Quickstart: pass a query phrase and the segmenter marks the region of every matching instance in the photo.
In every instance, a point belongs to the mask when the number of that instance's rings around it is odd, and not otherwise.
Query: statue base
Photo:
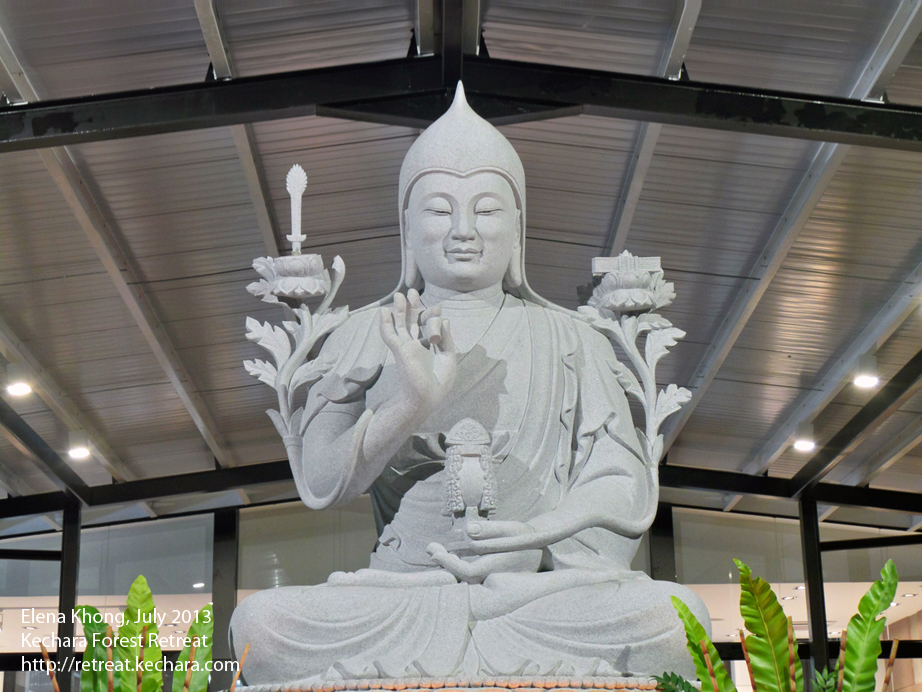
[[[651,692],[656,689],[657,683],[652,677],[592,677],[580,678],[558,677],[494,677],[469,679],[463,678],[417,678],[344,680],[335,682],[270,684],[237,687],[240,692],[341,692],[345,690],[382,690],[406,692],[417,692],[436,689],[450,691],[513,689],[523,692],[537,692],[541,690],[553,690],[562,692],[618,690]]]

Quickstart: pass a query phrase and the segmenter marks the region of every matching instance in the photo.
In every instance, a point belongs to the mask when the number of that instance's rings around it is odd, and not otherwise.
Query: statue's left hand
[[[567,533],[564,526],[558,526],[551,522],[541,522],[544,526],[537,527],[532,523],[513,521],[485,521],[470,523],[466,529],[473,542],[470,548],[473,552],[482,555],[544,548],[567,537]]]
[[[427,551],[434,562],[451,574],[460,582],[465,582],[473,584],[481,583],[492,574],[502,573],[525,572],[532,573],[537,572],[542,558],[542,550],[523,550],[512,552],[495,553],[481,556],[469,561],[464,560],[452,553],[444,546],[438,543],[430,543],[427,547]]]

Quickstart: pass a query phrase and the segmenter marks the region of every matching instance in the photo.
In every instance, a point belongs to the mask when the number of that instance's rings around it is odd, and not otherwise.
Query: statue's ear
[[[517,220],[517,234],[513,250],[508,269],[504,278],[504,282],[507,288],[514,289],[522,285],[523,281],[522,268],[523,263],[521,239],[523,235],[523,230],[521,227],[521,210],[516,210]]]
[[[404,259],[405,263],[404,272],[404,279],[407,288],[412,288],[421,289],[423,282],[418,270],[409,241],[409,216],[406,210],[404,212]]]

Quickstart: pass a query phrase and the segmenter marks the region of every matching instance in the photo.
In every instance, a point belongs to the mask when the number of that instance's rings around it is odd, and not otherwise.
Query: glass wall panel
[[[210,601],[213,542],[213,518],[210,513],[199,516],[133,523],[100,528],[87,528],[82,531],[77,604],[95,606],[106,616],[113,618],[124,609],[130,585],[140,575],[144,575],[151,589],[158,612],[166,619],[160,635],[175,635],[176,649],[196,611]],[[41,637],[49,650],[56,650],[60,562],[7,560],[0,563],[0,652],[39,652],[40,648],[33,637]],[[24,549],[60,549],[61,534],[54,534],[1,540],[0,547]],[[78,625],[76,634],[83,635]]]
[[[353,571],[368,567],[369,558],[377,539],[370,497],[362,496],[345,507],[320,511],[312,511],[299,502],[263,507],[241,509],[240,516],[238,587],[240,591],[238,599],[258,590],[281,586],[322,584],[333,571]]]

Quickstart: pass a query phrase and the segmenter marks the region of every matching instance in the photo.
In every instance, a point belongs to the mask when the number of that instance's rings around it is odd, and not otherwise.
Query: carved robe
[[[375,677],[523,675],[613,675],[668,670],[693,675],[684,647],[684,632],[668,597],[677,594],[707,621],[706,611],[693,592],[675,584],[653,581],[629,567],[638,543],[604,527],[605,517],[641,515],[648,487],[627,401],[611,370],[615,355],[607,339],[569,315],[504,294],[499,312],[478,342],[459,358],[454,388],[370,487],[380,538],[366,575],[333,575],[329,583],[314,587],[289,587],[254,594],[237,607],[231,626],[236,647],[254,643],[245,672],[248,683]],[[481,584],[456,583],[431,560],[425,548],[432,542],[451,545],[459,533],[445,513],[444,452],[438,438],[464,417],[474,418],[491,432],[497,485],[494,519],[524,522],[553,510],[564,496],[603,478],[617,480],[604,506],[585,508],[599,523],[545,549],[540,573],[493,573]],[[328,340],[320,357],[338,358],[331,371],[313,388],[307,409],[375,410],[394,391],[397,369],[378,332],[376,309],[356,314]],[[349,487],[350,466],[358,460],[332,460],[344,478],[331,492],[319,493],[302,469],[294,469],[300,493],[308,504],[317,508],[347,501],[365,488]],[[361,440],[364,416],[359,416],[354,435]]]

